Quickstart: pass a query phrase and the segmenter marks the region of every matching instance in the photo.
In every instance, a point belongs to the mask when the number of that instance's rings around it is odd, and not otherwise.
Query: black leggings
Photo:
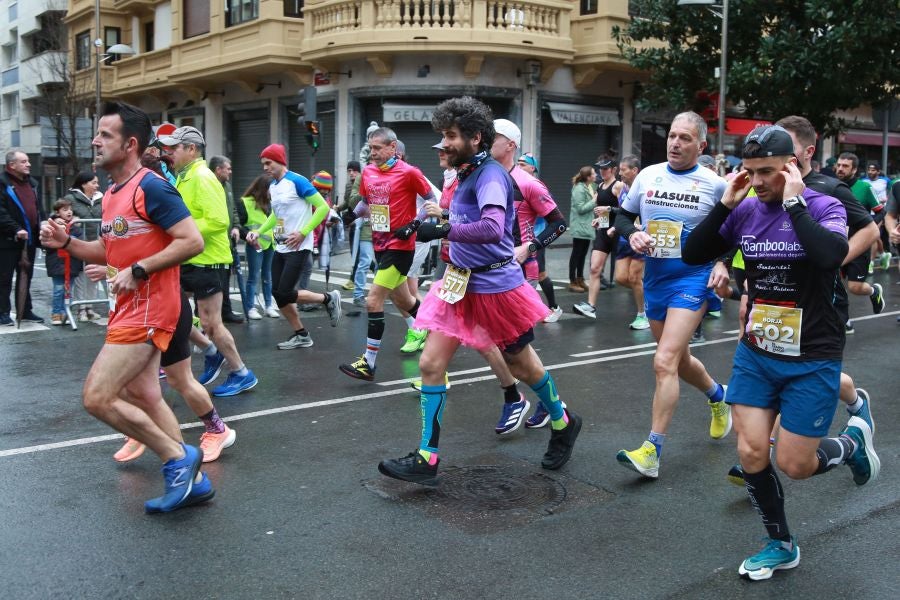
[[[592,243],[592,240],[576,238],[572,239],[573,244],[569,262],[569,279],[571,283],[578,278],[584,278],[584,268],[585,260]]]
[[[282,253],[276,252],[273,258],[272,267],[272,276],[273,290],[272,295],[278,307],[281,308],[297,301],[297,286],[303,279],[305,274],[308,282],[308,275],[312,270],[312,252],[307,250]]]

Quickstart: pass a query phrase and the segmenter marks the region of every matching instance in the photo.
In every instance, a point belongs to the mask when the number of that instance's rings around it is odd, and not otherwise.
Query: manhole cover
[[[416,485],[381,476],[362,482],[368,490],[388,500],[410,505],[420,509],[428,516],[472,533],[493,533],[518,527],[573,508],[582,508],[615,497],[611,492],[570,477],[559,471],[548,473],[536,465],[501,454],[490,454],[473,458],[474,465],[441,467],[438,486],[433,488]]]
[[[566,488],[562,483],[533,470],[510,466],[479,465],[447,469],[443,472],[438,489],[426,491],[430,495],[435,496],[446,505],[457,509],[478,511],[483,510],[527,510],[551,512],[566,499]]]

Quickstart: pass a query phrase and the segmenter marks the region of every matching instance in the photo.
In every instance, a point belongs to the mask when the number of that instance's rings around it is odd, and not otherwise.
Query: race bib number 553
[[[747,327],[751,340],[757,347],[773,354],[784,356],[800,356],[800,349],[802,318],[803,309],[760,304],[755,304],[749,317]]]
[[[681,222],[650,220],[647,224],[647,232],[652,239],[653,247],[649,256],[657,258],[681,258],[681,237],[683,226]]]

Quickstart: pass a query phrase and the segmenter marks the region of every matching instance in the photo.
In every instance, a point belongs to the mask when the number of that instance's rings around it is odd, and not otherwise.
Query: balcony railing
[[[21,77],[24,85],[20,95],[23,100],[39,97],[43,86],[55,84],[64,83],[68,74],[67,59],[67,53],[48,51],[25,59],[20,64],[22,71]]]
[[[555,0],[323,0],[318,2],[310,0],[305,7],[306,34],[302,48],[304,59],[320,59],[364,57],[381,48],[390,48],[389,53],[422,52],[422,42],[429,42],[429,48],[438,51],[454,50],[474,53],[516,55],[568,59],[573,54],[570,34],[571,2]]]

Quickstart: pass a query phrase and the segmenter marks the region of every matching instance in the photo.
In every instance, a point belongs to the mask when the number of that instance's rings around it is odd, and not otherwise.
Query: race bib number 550
[[[377,205],[373,204],[369,206],[370,212],[370,222],[372,230],[378,232],[390,232],[390,207],[387,205]]]
[[[761,304],[755,304],[748,319],[747,330],[752,342],[759,348],[771,353],[783,356],[800,356],[800,349],[802,318],[803,308],[793,308]]]

